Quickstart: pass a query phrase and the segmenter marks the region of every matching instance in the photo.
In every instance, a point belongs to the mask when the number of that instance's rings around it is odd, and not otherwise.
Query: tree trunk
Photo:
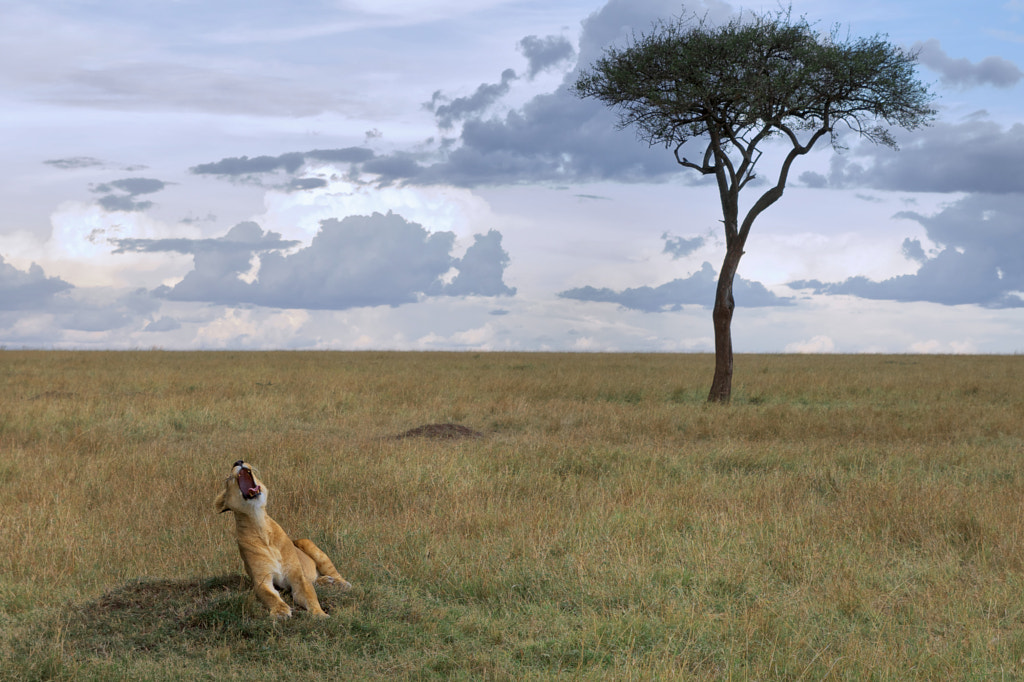
[[[739,239],[731,239],[719,276],[713,313],[713,322],[715,338],[715,370],[712,385],[708,397],[708,402],[724,404],[730,402],[733,370],[733,353],[731,337],[731,322],[735,306],[733,294],[733,283],[740,259],[743,254],[743,246]]]

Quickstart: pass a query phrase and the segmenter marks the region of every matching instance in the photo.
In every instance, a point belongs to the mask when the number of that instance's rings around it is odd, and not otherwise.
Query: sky
[[[671,150],[646,145],[600,102],[578,99],[569,87],[607,48],[649,31],[657,19],[696,15],[715,25],[738,15],[779,10],[778,2],[611,0],[3,0],[0,4],[0,207],[0,347],[58,349],[331,349],[712,352],[711,306],[724,246],[717,187],[676,162]],[[845,135],[839,152],[824,141],[795,164],[782,199],[756,219],[739,268],[732,333],[737,353],[1019,353],[1024,345],[1024,0],[984,0],[967,11],[953,0],[792,0],[791,14],[849,37],[885,35],[892,44],[918,53],[918,76],[936,96],[934,123],[912,132],[893,128],[899,151]],[[758,169],[767,178],[782,147],[772,143]],[[750,185],[741,202],[764,190]]]

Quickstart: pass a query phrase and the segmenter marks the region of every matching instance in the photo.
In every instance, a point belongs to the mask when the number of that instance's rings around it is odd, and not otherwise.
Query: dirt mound
[[[98,655],[115,659],[136,656],[144,652],[159,659],[168,656],[188,658],[226,642],[265,641],[281,634],[280,623],[268,617],[267,610],[254,596],[248,579],[236,574],[204,578],[180,579],[140,578],[116,587],[91,601],[68,605],[60,632],[62,650],[67,649],[72,657],[92,658]],[[325,611],[340,610],[344,600],[352,600],[351,595],[328,589],[317,594]],[[308,626],[312,620],[301,610],[289,622],[292,628]]]
[[[424,425],[414,428],[394,437],[396,439],[414,438],[419,437],[425,438],[446,439],[483,438],[484,434],[463,425],[451,423],[437,423]]]

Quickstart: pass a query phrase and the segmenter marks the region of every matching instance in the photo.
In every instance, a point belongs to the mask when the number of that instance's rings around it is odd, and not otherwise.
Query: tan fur
[[[214,502],[217,512],[233,511],[235,519],[235,534],[241,556],[257,597],[267,606],[274,617],[290,617],[291,609],[281,597],[278,589],[290,588],[296,604],[318,617],[328,616],[320,606],[313,584],[338,586],[344,590],[352,586],[343,579],[327,555],[308,539],[290,540],[286,533],[265,511],[268,491],[247,462],[238,461]]]

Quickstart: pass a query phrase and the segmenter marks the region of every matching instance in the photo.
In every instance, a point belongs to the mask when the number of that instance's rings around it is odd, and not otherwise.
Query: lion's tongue
[[[250,499],[260,494],[260,487],[256,485],[250,472],[246,469],[242,469],[239,473],[238,480],[239,487],[244,499]]]

